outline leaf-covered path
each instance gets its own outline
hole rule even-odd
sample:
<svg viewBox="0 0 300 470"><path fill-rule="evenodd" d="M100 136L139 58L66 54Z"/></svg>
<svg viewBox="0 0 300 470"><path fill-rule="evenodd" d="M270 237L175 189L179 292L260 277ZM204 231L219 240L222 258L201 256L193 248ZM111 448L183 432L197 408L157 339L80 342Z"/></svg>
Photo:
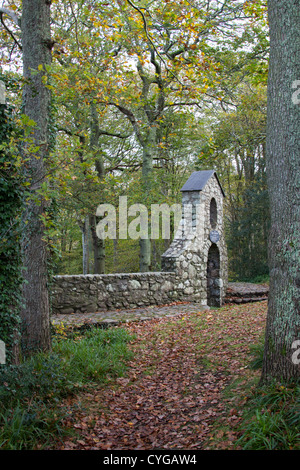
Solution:
<svg viewBox="0 0 300 470"><path fill-rule="evenodd" d="M76 437L65 441L59 445L58 449L111 450L149 450L153 449L200 450L214 448L231 449L238 435L237 428L240 418L245 397L237 390L257 373L247 367L251 358L249 353L251 346L258 343L264 330L267 307L266 301L239 306L231 305L215 310L185 313L177 317L133 323L125 326L136 336L131 345L134 355L125 377L114 380L108 385L95 387L84 393L68 404L73 411L64 425L76 428ZM230 384L237 391L230 394L224 393ZM79 411L75 411L77 403Z"/></svg>

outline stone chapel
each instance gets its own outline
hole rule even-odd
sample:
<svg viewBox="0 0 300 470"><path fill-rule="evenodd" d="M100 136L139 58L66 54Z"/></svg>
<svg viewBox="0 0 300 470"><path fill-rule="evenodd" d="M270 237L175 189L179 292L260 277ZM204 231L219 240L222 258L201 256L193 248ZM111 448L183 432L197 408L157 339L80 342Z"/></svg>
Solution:
<svg viewBox="0 0 300 470"><path fill-rule="evenodd" d="M178 288L183 290L184 294L190 296L191 300L205 305L217 307L221 305L225 296L227 285L227 251L224 237L223 204L225 195L216 172L212 170L194 171L181 189L182 197L182 218L173 241L168 250L162 255L162 271L168 271L175 272L178 277Z"/></svg>

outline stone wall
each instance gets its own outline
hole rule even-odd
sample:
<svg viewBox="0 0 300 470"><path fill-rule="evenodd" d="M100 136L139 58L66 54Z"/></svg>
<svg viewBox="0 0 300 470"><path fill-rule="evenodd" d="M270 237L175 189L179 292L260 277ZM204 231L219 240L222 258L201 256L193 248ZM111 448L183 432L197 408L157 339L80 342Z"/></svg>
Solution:
<svg viewBox="0 0 300 470"><path fill-rule="evenodd" d="M183 212L181 221L172 243L162 257L162 272L96 275L81 275L55 276L53 280L52 305L53 313L92 312L116 309L132 308L144 306L166 304L176 300L183 300L196 302L202 305L221 306L224 300L227 286L227 251L224 237L223 216L223 201L224 195L217 177L214 172L205 183L201 190L186 190L182 192L182 204Z"/></svg>
<svg viewBox="0 0 300 470"><path fill-rule="evenodd" d="M62 314L82 312L94 312L115 309L132 308L144 306L166 304L176 300L180 300L186 298L183 288L178 286L176 273L156 272L149 273L144 273L93 275L70 275L56 276L53 278L52 297L52 310L54 314L60 313Z"/></svg>

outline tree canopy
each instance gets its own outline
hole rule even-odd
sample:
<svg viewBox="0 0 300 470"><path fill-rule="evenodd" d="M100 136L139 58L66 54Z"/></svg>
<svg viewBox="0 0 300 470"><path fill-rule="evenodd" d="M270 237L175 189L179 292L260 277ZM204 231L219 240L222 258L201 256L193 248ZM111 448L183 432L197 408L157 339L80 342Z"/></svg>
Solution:
<svg viewBox="0 0 300 470"><path fill-rule="evenodd" d="M268 71L268 41L267 8L265 2L190 0L144 0L137 2L130 0L101 1L91 0L52 2L46 27L48 32L42 41L43 56L29 51L32 61L29 66L22 63L28 47L25 17L27 2L17 0L0 9L2 50L2 75L18 83L18 90L9 94L9 100L14 107L16 124L22 128L23 138L15 141L23 150L20 168L26 179L25 185L27 201L36 209L35 217L39 222L40 239L48 254L44 259L49 274L102 273L160 270L160 256L168 247L170 240L131 239L100 240L96 235L97 218L96 209L100 203L110 203L117 207L120 196L127 195L129 203L142 203L149 207L153 203L180 202L179 190L187 176L195 169L215 168L218 172L226 191L226 228L231 278L248 280L268 275L267 251L268 213L265 166L266 112L266 83ZM36 133L38 117L28 111L28 97L32 91L31 82L45 94L45 137L41 140ZM35 185L32 170L41 172Z"/></svg>

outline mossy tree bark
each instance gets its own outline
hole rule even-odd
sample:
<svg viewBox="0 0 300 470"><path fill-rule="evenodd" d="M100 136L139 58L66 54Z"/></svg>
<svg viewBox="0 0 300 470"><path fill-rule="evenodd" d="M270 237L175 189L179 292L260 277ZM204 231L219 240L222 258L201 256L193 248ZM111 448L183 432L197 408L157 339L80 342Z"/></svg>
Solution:
<svg viewBox="0 0 300 470"><path fill-rule="evenodd" d="M22 247L24 271L24 283L23 287L24 305L21 312L22 326L22 345L23 353L27 355L39 350L50 350L50 327L49 312L47 243L45 239L45 229L43 218L49 204L43 193L43 185L46 181L47 169L47 159L49 151L49 124L50 92L43 82L44 66L51 63L50 5L48 0L24 0L22 7L22 17L21 21L23 58L23 74L25 80L23 102L23 113L36 123L31 134L31 142L24 145L24 155L27 160L25 167L26 176L30 184L31 197L27 200L23 219L24 223Z"/></svg>
<svg viewBox="0 0 300 470"><path fill-rule="evenodd" d="M272 379L287 381L300 377L300 365L293 358L295 351L295 341L300 340L300 272L299 268L300 252L300 174L299 170L300 162L299 140L300 132L300 104L299 93L295 89L300 78L300 64L299 60L300 48L300 12L298 0L287 2L283 0L269 0L268 7L270 34L270 62L268 88L267 143L267 170L271 212L271 226L269 240L270 288L265 341L265 348L262 375L262 383Z"/></svg>

